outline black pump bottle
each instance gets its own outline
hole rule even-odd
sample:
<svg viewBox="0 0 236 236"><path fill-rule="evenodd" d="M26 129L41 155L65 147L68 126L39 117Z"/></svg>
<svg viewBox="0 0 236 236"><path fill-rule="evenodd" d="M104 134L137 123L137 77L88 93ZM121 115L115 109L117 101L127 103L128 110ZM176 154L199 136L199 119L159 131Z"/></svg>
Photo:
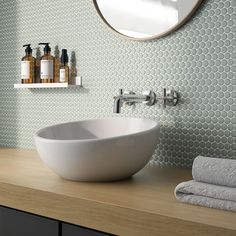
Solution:
<svg viewBox="0 0 236 236"><path fill-rule="evenodd" d="M40 77L41 83L53 83L54 81L54 58L51 54L51 49L49 45L51 43L39 43L39 45L45 45L44 50L44 54L41 58L40 67Z"/></svg>

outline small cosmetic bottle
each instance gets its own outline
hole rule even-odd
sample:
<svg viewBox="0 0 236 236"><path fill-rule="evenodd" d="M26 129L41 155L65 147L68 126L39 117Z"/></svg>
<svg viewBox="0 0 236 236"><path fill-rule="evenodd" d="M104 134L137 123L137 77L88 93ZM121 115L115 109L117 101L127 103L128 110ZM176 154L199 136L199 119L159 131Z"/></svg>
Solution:
<svg viewBox="0 0 236 236"><path fill-rule="evenodd" d="M36 56L35 71L35 81L33 82L38 83L42 82L40 80L40 68L41 58L41 54L40 47L37 47L36 50Z"/></svg>
<svg viewBox="0 0 236 236"><path fill-rule="evenodd" d="M59 79L60 83L65 83L67 82L68 84L69 78L69 73L68 58L67 51L66 49L62 49L61 59L60 72L60 77Z"/></svg>
<svg viewBox="0 0 236 236"><path fill-rule="evenodd" d="M60 63L60 53L58 45L56 45L54 51L54 83L59 83Z"/></svg>

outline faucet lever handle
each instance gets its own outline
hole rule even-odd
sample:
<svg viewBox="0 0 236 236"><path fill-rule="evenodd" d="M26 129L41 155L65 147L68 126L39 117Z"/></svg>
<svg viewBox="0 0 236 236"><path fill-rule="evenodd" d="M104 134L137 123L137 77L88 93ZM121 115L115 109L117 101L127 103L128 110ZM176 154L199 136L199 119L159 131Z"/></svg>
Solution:
<svg viewBox="0 0 236 236"><path fill-rule="evenodd" d="M123 95L123 89L119 89L119 95Z"/></svg>
<svg viewBox="0 0 236 236"><path fill-rule="evenodd" d="M134 92L130 90L127 90L122 93L125 95L135 95L135 92Z"/></svg>
<svg viewBox="0 0 236 236"><path fill-rule="evenodd" d="M127 97L128 96L136 95L134 94L136 93L130 90L125 90L124 92L123 90L123 95ZM131 101L123 101L123 104L126 105L131 106L135 104L135 102Z"/></svg>
<svg viewBox="0 0 236 236"><path fill-rule="evenodd" d="M143 104L145 104L149 106L151 106L155 104L157 100L156 99L156 94L151 90L146 90L148 91L144 91L142 94L143 96L147 96L146 97L145 101L143 101Z"/></svg>
<svg viewBox="0 0 236 236"><path fill-rule="evenodd" d="M163 96L164 102L164 109L167 106L176 106L178 102L179 98L178 97L178 93L174 90L166 90L164 87L164 98Z"/></svg>

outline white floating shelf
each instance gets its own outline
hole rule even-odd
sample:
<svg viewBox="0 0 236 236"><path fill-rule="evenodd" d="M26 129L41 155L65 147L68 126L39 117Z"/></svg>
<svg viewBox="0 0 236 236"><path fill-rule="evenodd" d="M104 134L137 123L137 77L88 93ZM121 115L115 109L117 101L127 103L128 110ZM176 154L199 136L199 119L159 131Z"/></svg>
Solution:
<svg viewBox="0 0 236 236"><path fill-rule="evenodd" d="M37 88L66 88L81 87L81 85L71 85L67 83L32 83L30 84L14 84L14 88L18 89L22 89L26 88L30 89Z"/></svg>

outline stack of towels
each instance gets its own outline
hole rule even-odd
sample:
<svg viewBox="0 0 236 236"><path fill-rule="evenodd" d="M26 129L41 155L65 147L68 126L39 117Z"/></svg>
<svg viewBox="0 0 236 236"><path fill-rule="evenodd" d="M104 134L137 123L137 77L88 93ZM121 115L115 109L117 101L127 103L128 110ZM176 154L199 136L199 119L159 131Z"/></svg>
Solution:
<svg viewBox="0 0 236 236"><path fill-rule="evenodd" d="M236 160L227 159L213 158L198 156L194 161L192 171L193 180L181 183L175 188L175 195L177 199L183 202L198 205L214 208L222 209L232 211L236 211Z"/></svg>

